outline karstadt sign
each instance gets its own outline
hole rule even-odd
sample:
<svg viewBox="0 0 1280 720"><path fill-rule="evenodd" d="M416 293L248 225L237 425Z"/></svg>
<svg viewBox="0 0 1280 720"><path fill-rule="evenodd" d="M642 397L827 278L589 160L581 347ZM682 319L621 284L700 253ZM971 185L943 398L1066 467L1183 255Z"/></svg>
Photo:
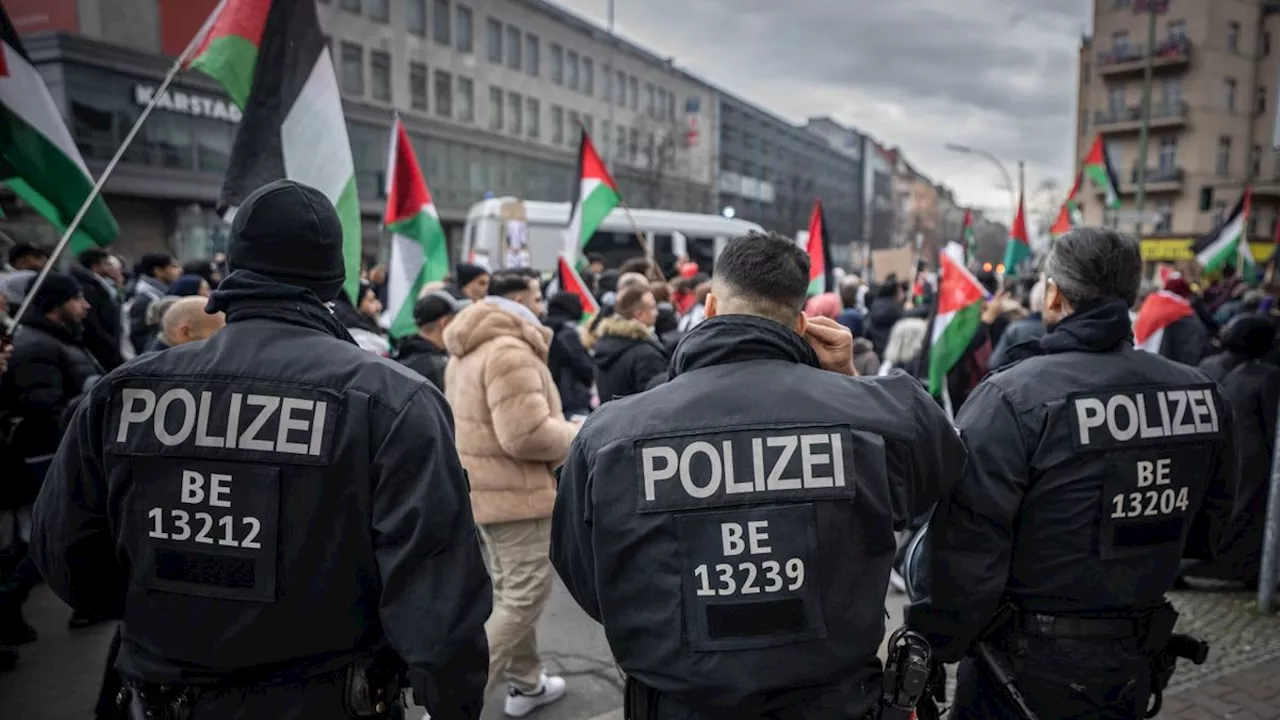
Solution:
<svg viewBox="0 0 1280 720"><path fill-rule="evenodd" d="M243 113L236 105L228 100L205 95L176 90L169 90L159 100L156 105L156 109L198 117L209 118L235 124L240 122ZM156 86L138 84L133 87L134 102L140 106L145 106L151 102L156 92Z"/></svg>

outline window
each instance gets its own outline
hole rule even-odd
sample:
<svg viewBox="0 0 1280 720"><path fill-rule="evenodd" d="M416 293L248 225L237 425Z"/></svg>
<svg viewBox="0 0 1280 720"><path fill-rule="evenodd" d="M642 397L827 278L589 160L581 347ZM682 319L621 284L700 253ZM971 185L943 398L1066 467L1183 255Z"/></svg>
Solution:
<svg viewBox="0 0 1280 720"><path fill-rule="evenodd" d="M611 126L609 120L602 120L600 142L598 146L607 154L610 147L611 137Z"/></svg>
<svg viewBox="0 0 1280 720"><path fill-rule="evenodd" d="M656 145L654 133L648 131L645 138L644 155L650 166L656 165L657 159L655 155Z"/></svg>
<svg viewBox="0 0 1280 720"><path fill-rule="evenodd" d="M1236 85L1236 80L1232 78L1224 78L1222 88L1224 109L1230 112L1234 112Z"/></svg>
<svg viewBox="0 0 1280 720"><path fill-rule="evenodd" d="M341 45L342 81L342 91L348 94L360 96L364 95L363 54L363 48L353 43L343 41Z"/></svg>
<svg viewBox="0 0 1280 720"><path fill-rule="evenodd" d="M1111 118L1116 119L1120 118L1124 112L1125 108L1125 89L1122 87L1114 87L1109 90L1108 108Z"/></svg>
<svg viewBox="0 0 1280 720"><path fill-rule="evenodd" d="M629 78L629 105L632 110L638 109L638 79L633 76Z"/></svg>
<svg viewBox="0 0 1280 720"><path fill-rule="evenodd" d="M390 16L389 0L369 0L369 18L374 21L385 23L389 22Z"/></svg>
<svg viewBox="0 0 1280 720"><path fill-rule="evenodd" d="M1266 113L1266 88L1263 86L1259 86L1256 90L1255 97L1254 111L1258 116Z"/></svg>
<svg viewBox="0 0 1280 720"><path fill-rule="evenodd" d="M425 38L427 27L425 0L407 0L406 9L406 20L407 28L410 33Z"/></svg>
<svg viewBox="0 0 1280 720"><path fill-rule="evenodd" d="M1113 33L1112 38L1112 53L1122 55L1128 53L1129 49L1129 33L1121 31Z"/></svg>
<svg viewBox="0 0 1280 720"><path fill-rule="evenodd" d="M625 127L619 124L616 129L616 154L614 158L615 161L621 161L626 155L626 142L627 136Z"/></svg>
<svg viewBox="0 0 1280 720"><path fill-rule="evenodd" d="M525 35L525 68L529 75L536 76L540 74L540 45L539 38L535 35L530 33Z"/></svg>
<svg viewBox="0 0 1280 720"><path fill-rule="evenodd" d="M580 85L579 68L579 56L577 52L569 49L566 54L567 76L567 87L571 90L578 90Z"/></svg>
<svg viewBox="0 0 1280 720"><path fill-rule="evenodd" d="M1158 167L1161 174L1167 174L1173 172L1176 166L1177 138L1175 135L1166 135L1160 137L1159 142Z"/></svg>
<svg viewBox="0 0 1280 720"><path fill-rule="evenodd" d="M474 122L474 82L469 78L460 76L456 78L455 97L455 116L458 121L468 123Z"/></svg>
<svg viewBox="0 0 1280 720"><path fill-rule="evenodd" d="M552 82L557 85L562 85L564 81L564 52L562 46L553 42L550 46L550 61L551 65L550 72Z"/></svg>
<svg viewBox="0 0 1280 720"><path fill-rule="evenodd" d="M520 135L523 131L523 98L519 93L510 92L507 96L508 131L513 134Z"/></svg>
<svg viewBox="0 0 1280 720"><path fill-rule="evenodd" d="M459 52L468 53L473 52L473 31L472 27L473 17L471 9L463 5L456 5L455 10L456 30L455 47Z"/></svg>
<svg viewBox="0 0 1280 720"><path fill-rule="evenodd" d="M489 94L489 130L497 132L501 132L504 127L504 116L503 112L504 106L503 101L504 95L502 89L497 87L490 87Z"/></svg>
<svg viewBox="0 0 1280 720"><path fill-rule="evenodd" d="M656 101L656 91L655 86L651 83L646 83L646 114L651 117L656 117L657 110Z"/></svg>
<svg viewBox="0 0 1280 720"><path fill-rule="evenodd" d="M1230 173L1231 137L1223 136L1219 138L1217 150L1216 166L1217 173L1222 176L1226 176Z"/></svg>
<svg viewBox="0 0 1280 720"><path fill-rule="evenodd" d="M362 9L362 4L361 0L341 0L340 7L343 9L356 14L360 14Z"/></svg>
<svg viewBox="0 0 1280 720"><path fill-rule="evenodd" d="M569 110L567 116L567 123L566 127L567 133L566 139L569 146L575 148L580 144L581 128L581 121L579 113L574 110Z"/></svg>
<svg viewBox="0 0 1280 720"><path fill-rule="evenodd" d="M1173 213L1172 204L1168 201L1162 201L1156 205L1156 212L1159 217L1154 226L1153 232L1158 233L1168 233L1172 232L1172 219Z"/></svg>
<svg viewBox="0 0 1280 720"><path fill-rule="evenodd" d="M1261 174L1261 168L1262 146L1255 143L1252 150L1250 174L1250 178L1258 178Z"/></svg>
<svg viewBox="0 0 1280 720"><path fill-rule="evenodd" d="M507 65L510 69L519 70L522 68L523 55L522 42L522 32L517 28L513 26L507 26Z"/></svg>
<svg viewBox="0 0 1280 720"><path fill-rule="evenodd" d="M526 123L525 128L527 136L531 139L535 139L539 138L540 132L540 103L538 99L531 97L526 98L525 119Z"/></svg>
<svg viewBox="0 0 1280 720"><path fill-rule="evenodd" d="M1239 52L1239 42L1241 27L1239 23L1235 22L1229 22L1227 29L1227 49L1231 52Z"/></svg>
<svg viewBox="0 0 1280 720"><path fill-rule="evenodd" d="M1247 237L1249 237L1258 235L1258 213L1250 213L1248 217L1247 225L1248 223Z"/></svg>
<svg viewBox="0 0 1280 720"><path fill-rule="evenodd" d="M1182 41L1186 40L1186 25L1185 21L1180 20L1176 21L1170 21L1167 25L1167 36L1170 41Z"/></svg>
<svg viewBox="0 0 1280 720"><path fill-rule="evenodd" d="M611 65L606 64L602 68L602 97L607 101L611 100L613 96L613 77Z"/></svg>
<svg viewBox="0 0 1280 720"><path fill-rule="evenodd" d="M563 108L557 105L552 105L550 109L551 133L551 142L555 145L561 145L564 141L564 113Z"/></svg>
<svg viewBox="0 0 1280 720"><path fill-rule="evenodd" d="M585 114L583 117L583 126L588 136L594 136L593 116L589 114Z"/></svg>
<svg viewBox="0 0 1280 720"><path fill-rule="evenodd" d="M434 78L435 92L435 112L437 116L448 118L452 116L452 106L453 90L452 75L448 72L436 70Z"/></svg>
<svg viewBox="0 0 1280 720"><path fill-rule="evenodd" d="M450 15L450 7L449 0L433 0L433 9L432 18L434 26L433 36L436 43L443 45L449 45L451 42L451 29L452 25Z"/></svg>
<svg viewBox="0 0 1280 720"><path fill-rule="evenodd" d="M594 61L590 58L582 57L582 91L587 95L594 96Z"/></svg>
<svg viewBox="0 0 1280 720"><path fill-rule="evenodd" d="M1180 78L1168 78L1163 81L1162 86L1162 91L1164 102L1164 107L1172 113L1179 112L1182 104L1181 91L1181 82Z"/></svg>
<svg viewBox="0 0 1280 720"><path fill-rule="evenodd" d="M1200 211L1205 212L1209 211L1213 203L1213 188L1206 186L1201 188L1199 202L1199 207Z"/></svg>
<svg viewBox="0 0 1280 720"><path fill-rule="evenodd" d="M502 24L498 21L492 18L488 18L486 22L486 30L487 50L488 60L493 63L501 63L503 59Z"/></svg>
<svg viewBox="0 0 1280 720"><path fill-rule="evenodd" d="M392 102L391 89L390 54L383 52L371 50L370 61L372 92L373 99L380 102Z"/></svg>
<svg viewBox="0 0 1280 720"><path fill-rule="evenodd" d="M625 105L626 101L626 74L622 71L617 71L616 76L616 103L619 105Z"/></svg>
<svg viewBox="0 0 1280 720"><path fill-rule="evenodd" d="M427 93L427 67L419 63L410 63L410 70L411 107L416 110L427 110L428 106Z"/></svg>
<svg viewBox="0 0 1280 720"><path fill-rule="evenodd" d="M639 133L637 129L633 127L629 129L628 140L628 147L627 158L633 163L637 162L639 141Z"/></svg>

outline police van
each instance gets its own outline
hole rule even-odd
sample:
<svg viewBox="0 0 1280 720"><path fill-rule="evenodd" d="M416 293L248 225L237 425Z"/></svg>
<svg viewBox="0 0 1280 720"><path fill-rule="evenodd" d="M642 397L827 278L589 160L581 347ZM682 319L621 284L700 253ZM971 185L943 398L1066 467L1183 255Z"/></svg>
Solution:
<svg viewBox="0 0 1280 720"><path fill-rule="evenodd" d="M749 221L709 214L698 214L649 209L625 209L618 207L608 215L586 247L586 252L604 255L607 267L615 267L642 252L640 237L644 240L646 254L656 260L664 270L672 270L680 235L685 239L686 255L705 272L709 272L728 239L754 231L763 231L762 227ZM539 271L555 270L557 257L564 247L564 233L569 220L570 204L521 200L511 197L485 199L472 206L467 213L462 258L495 269L508 266L513 244L528 251L522 262Z"/></svg>

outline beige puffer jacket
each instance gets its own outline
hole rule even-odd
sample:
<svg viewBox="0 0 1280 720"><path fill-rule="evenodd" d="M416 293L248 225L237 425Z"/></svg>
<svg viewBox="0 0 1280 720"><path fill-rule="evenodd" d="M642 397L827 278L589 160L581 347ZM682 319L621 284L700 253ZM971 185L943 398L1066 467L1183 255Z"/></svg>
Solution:
<svg viewBox="0 0 1280 720"><path fill-rule="evenodd" d="M553 469L564 461L577 427L565 420L558 391L546 365L552 331L506 310L491 300L472 304L457 315L444 332L444 343L452 356L446 368L445 391L455 417L458 453L469 475L473 512L477 523L482 525L550 517L556 497Z"/></svg>

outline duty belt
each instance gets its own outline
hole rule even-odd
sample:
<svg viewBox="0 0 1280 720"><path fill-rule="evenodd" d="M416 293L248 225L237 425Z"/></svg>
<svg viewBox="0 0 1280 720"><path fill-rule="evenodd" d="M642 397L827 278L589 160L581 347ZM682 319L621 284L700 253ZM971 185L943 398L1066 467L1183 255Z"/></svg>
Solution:
<svg viewBox="0 0 1280 720"><path fill-rule="evenodd" d="M1026 634L1055 638L1110 639L1131 639L1143 637L1147 631L1148 623L1147 619L1131 618L1098 618L1051 615L1027 612L1022 614L1022 629Z"/></svg>

